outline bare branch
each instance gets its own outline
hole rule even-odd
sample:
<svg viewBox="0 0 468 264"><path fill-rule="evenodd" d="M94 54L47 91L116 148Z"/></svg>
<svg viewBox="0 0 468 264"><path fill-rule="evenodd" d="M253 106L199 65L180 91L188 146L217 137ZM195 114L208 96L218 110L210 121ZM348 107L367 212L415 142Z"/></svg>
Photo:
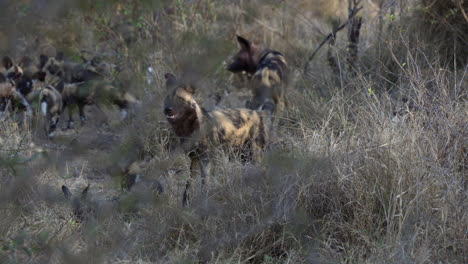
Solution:
<svg viewBox="0 0 468 264"><path fill-rule="evenodd" d="M465 11L462 5L463 0L458 0L457 2L460 9L466 22L468 23L468 16Z"/></svg>
<svg viewBox="0 0 468 264"><path fill-rule="evenodd" d="M337 32L341 30L347 26L352 18L364 7L358 7L356 3L353 9L352 9L348 18L345 22L335 29L332 33L328 34L325 38L320 44L309 57L304 67L304 69L303 73L306 74L308 70L310 61L313 59L318 52L322 46L335 36ZM359 4L360 0L355 1Z"/></svg>

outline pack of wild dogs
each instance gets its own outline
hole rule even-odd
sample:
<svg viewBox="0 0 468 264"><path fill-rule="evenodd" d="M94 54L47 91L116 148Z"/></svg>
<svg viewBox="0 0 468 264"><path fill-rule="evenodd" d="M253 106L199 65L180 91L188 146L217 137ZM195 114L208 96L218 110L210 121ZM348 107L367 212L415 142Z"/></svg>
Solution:
<svg viewBox="0 0 468 264"><path fill-rule="evenodd" d="M24 57L17 63L8 56L3 57L0 72L0 111L4 112L10 109L25 109L28 115L33 114L33 105L37 105L41 113L48 121L47 136L51 138L55 132L61 115L64 110L68 110L68 128L74 127L73 109L78 107L80 119L83 123L86 119L84 107L100 101L106 101L119 107L123 118L127 116L127 109L133 105L140 103L130 93L122 91L113 85L106 77L105 63L95 59L80 64L65 60L63 54L59 53L55 58L40 54L37 64L31 57Z"/></svg>
<svg viewBox="0 0 468 264"><path fill-rule="evenodd" d="M165 73L167 95L164 101L163 112L178 141L178 145L190 159L190 178L186 184L182 200L184 206L189 205L191 182L198 170L201 177L202 187L210 170L210 161L214 149L223 149L228 151L232 157L239 158L242 162L259 161L278 122L277 116L287 109L286 89L288 85L288 68L285 56L277 51L263 48L240 36L236 36L241 49L230 60L226 69L235 74L246 74L249 79L249 85L252 95L243 108L223 108L219 107L209 110L202 108L195 98L196 85L182 75L178 77L171 73ZM37 102L40 106L40 112L47 118L48 124L47 135L52 138L62 112L68 107L68 128L73 127L72 106L78 106L80 121L86 120L84 106L98 102L101 97L120 108L122 118L126 118L128 108L140 102L127 91L123 91L115 87L110 81L106 80L99 61L88 61L81 64L69 62L60 55L53 57L41 55L36 65L31 58L22 58L17 65L10 57L4 57L0 74L0 101L3 112L8 107L25 109L28 114L32 114L31 104ZM72 198L76 214L81 216L83 212ZM64 185L62 189L66 197L71 198L71 193ZM130 185L138 181L138 175Z"/></svg>

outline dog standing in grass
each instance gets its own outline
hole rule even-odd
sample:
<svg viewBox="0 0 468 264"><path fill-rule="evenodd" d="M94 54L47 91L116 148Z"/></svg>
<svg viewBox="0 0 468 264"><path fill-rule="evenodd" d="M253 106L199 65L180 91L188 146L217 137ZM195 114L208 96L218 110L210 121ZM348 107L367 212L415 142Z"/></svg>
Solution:
<svg viewBox="0 0 468 264"><path fill-rule="evenodd" d="M212 111L208 111L199 106L194 97L195 89L193 85L188 84L178 81L173 74L169 73L165 75L168 94L164 103L164 113L168 122L179 139L182 149L187 153L191 160L190 169L190 177L193 178L194 170L199 167L203 186L209 171L209 156L213 147L223 147L226 149L233 150L246 160L255 160L259 158L269 139L271 116L271 112L265 111L258 111L247 109L216 109ZM189 191L191 183L189 179L186 184L183 199L183 205L187 206L189 202ZM265 107L265 109L273 109L273 107Z"/></svg>
<svg viewBox="0 0 468 264"><path fill-rule="evenodd" d="M5 56L2 61L3 71L5 73L0 73L0 104L5 105L9 101L23 106L27 111L29 115L32 115L32 109L31 105L35 104L40 105L42 115L46 118L48 125L46 129L46 133L48 137L52 137L62 111L62 98L60 93L52 86L45 86L41 84L39 79L43 79L43 75L40 74L31 59L25 56L21 60L19 65L14 64L13 60L9 57Z"/></svg>
<svg viewBox="0 0 468 264"><path fill-rule="evenodd" d="M74 124L73 113L73 106L78 106L80 120L83 122L86 120L84 109L85 105L100 104L112 104L119 107L121 115L121 120L127 117L129 108L140 103L134 96L127 92L121 91L110 82L105 80L102 75L90 68L74 63L64 61L62 57L57 58L41 55L39 68L43 80L48 84L52 84L61 94L63 102L63 109L68 108L68 128L73 128Z"/></svg>
<svg viewBox="0 0 468 264"><path fill-rule="evenodd" d="M140 101L128 92L121 91L110 83L105 81L96 80L94 81L90 81L79 83L65 84L61 93L63 101L63 108L68 107L68 112L69 118L67 127L72 128L74 123L72 106L77 104L81 122L85 122L86 118L84 108L87 105L91 105L96 103L101 104L112 104L118 106L120 110L121 119L127 118L129 107L140 104Z"/></svg>
<svg viewBox="0 0 468 264"><path fill-rule="evenodd" d="M265 105L267 105L273 102L275 106L275 113L279 115L288 104L286 97L286 88L288 84L288 68L285 56L280 52L273 50L261 48L250 41L240 36L236 36L241 48L239 52L233 57L231 63L226 67L229 71L237 74L245 72L251 78L251 87L253 94L252 100L246 102L246 107L250 109L259 110L263 109Z"/></svg>
<svg viewBox="0 0 468 264"><path fill-rule="evenodd" d="M50 85L45 86L41 85L35 85L34 89L26 96L27 100L33 105L37 104L40 105L40 112L47 122L45 130L48 138L52 138L54 136L57 126L58 122L63 110L63 102L61 94L58 90L54 87Z"/></svg>

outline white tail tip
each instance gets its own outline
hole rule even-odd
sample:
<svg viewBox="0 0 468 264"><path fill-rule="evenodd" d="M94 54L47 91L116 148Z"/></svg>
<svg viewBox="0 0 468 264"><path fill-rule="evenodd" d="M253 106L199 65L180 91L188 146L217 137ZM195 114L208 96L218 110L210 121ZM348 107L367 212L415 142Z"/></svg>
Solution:
<svg viewBox="0 0 468 264"><path fill-rule="evenodd" d="M48 108L47 102L42 102L41 105L41 111L44 117L45 116L47 115L47 106Z"/></svg>
<svg viewBox="0 0 468 264"><path fill-rule="evenodd" d="M122 120L126 119L126 118L128 114L126 110L124 109L122 109L120 113L121 119Z"/></svg>
<svg viewBox="0 0 468 264"><path fill-rule="evenodd" d="M142 178L140 174L137 174L135 177L135 183L137 183L143 180L142 179Z"/></svg>

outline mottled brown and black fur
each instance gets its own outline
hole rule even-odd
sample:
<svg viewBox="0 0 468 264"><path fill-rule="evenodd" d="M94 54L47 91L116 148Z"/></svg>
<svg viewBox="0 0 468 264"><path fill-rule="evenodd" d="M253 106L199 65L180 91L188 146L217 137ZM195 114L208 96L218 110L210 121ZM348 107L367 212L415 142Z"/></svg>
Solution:
<svg viewBox="0 0 468 264"><path fill-rule="evenodd" d="M46 118L47 122L46 134L50 139L54 134L60 117L63 111L63 102L61 94L57 89L50 85L45 86L41 85L37 85L32 91L26 98L33 106L36 102L40 107L41 114Z"/></svg>
<svg viewBox="0 0 468 264"><path fill-rule="evenodd" d="M0 73L2 73L8 80L12 80L14 81L21 77L23 73L22 69L17 65L14 62L12 58L8 56L4 56L2 59L2 63L0 66Z"/></svg>
<svg viewBox="0 0 468 264"><path fill-rule="evenodd" d="M17 91L19 91L23 96L27 96L31 92L33 88L33 84L32 80L38 71L38 68L34 64L31 58L26 56L21 59L19 64L16 64L9 56L5 56L2 60L2 64L0 68L0 72L5 76L7 80L13 81L15 85Z"/></svg>
<svg viewBox="0 0 468 264"><path fill-rule="evenodd" d="M7 75L0 73L0 100L3 109L9 101L13 102L13 107L18 104L22 106L31 114L32 110L30 104L36 103L40 106L42 114L46 117L48 125L46 132L49 137L53 135L60 116L62 111L62 98L60 93L52 86L45 86L37 82L45 78L40 73L34 64L32 59L26 56L21 59L19 64L17 66L11 58L6 56L2 59L2 64L4 71Z"/></svg>
<svg viewBox="0 0 468 264"><path fill-rule="evenodd" d="M86 119L84 108L87 105L91 105L96 103L101 104L112 104L118 106L121 112L121 118L123 119L127 117L127 109L133 105L141 103L133 96L127 92L121 91L111 84L105 81L97 81L90 81L79 83L65 84L61 93L63 101L63 107L64 109L68 107L68 112L69 118L68 123L68 127L72 127L74 122L73 117L73 108L70 106L76 105L78 106L80 119L83 123Z"/></svg>
<svg viewBox="0 0 468 264"><path fill-rule="evenodd" d="M191 178L193 175L193 170L199 166L203 184L209 168L210 149L220 147L238 152L247 160L254 160L259 158L269 139L269 124L270 120L269 113L261 112L243 108L239 109L216 109L212 111L208 111L200 107L194 98L195 89L193 85L178 82L172 74L166 74L166 84L169 93L165 100L164 107L164 113L175 134L179 138L182 149L188 154L191 160ZM189 198L190 181L188 181L185 190L183 200L184 205L187 205Z"/></svg>
<svg viewBox="0 0 468 264"><path fill-rule="evenodd" d="M53 82L56 82L59 80L65 83L71 83L84 82L92 80L97 80L102 79L103 76L96 69L91 63L78 63L65 60L63 54L59 53L56 57L51 57L44 55L40 55L39 70L45 72L50 80L46 83L56 86L59 84Z"/></svg>
<svg viewBox="0 0 468 264"><path fill-rule="evenodd" d="M274 103L276 113L281 113L284 107L287 106L286 91L288 83L288 68L285 56L280 52L273 50L261 48L243 37L237 36L241 49L233 58L227 69L234 73L245 73L252 79L250 84L253 94L252 99L245 104L248 109L260 110L266 107L272 108L271 103Z"/></svg>
<svg viewBox="0 0 468 264"><path fill-rule="evenodd" d="M29 116L32 112L31 107L23 95L16 89L15 84L13 80L9 80L3 73L0 73L0 112L6 111L9 104L12 103L14 107L17 104L23 106L26 110Z"/></svg>

